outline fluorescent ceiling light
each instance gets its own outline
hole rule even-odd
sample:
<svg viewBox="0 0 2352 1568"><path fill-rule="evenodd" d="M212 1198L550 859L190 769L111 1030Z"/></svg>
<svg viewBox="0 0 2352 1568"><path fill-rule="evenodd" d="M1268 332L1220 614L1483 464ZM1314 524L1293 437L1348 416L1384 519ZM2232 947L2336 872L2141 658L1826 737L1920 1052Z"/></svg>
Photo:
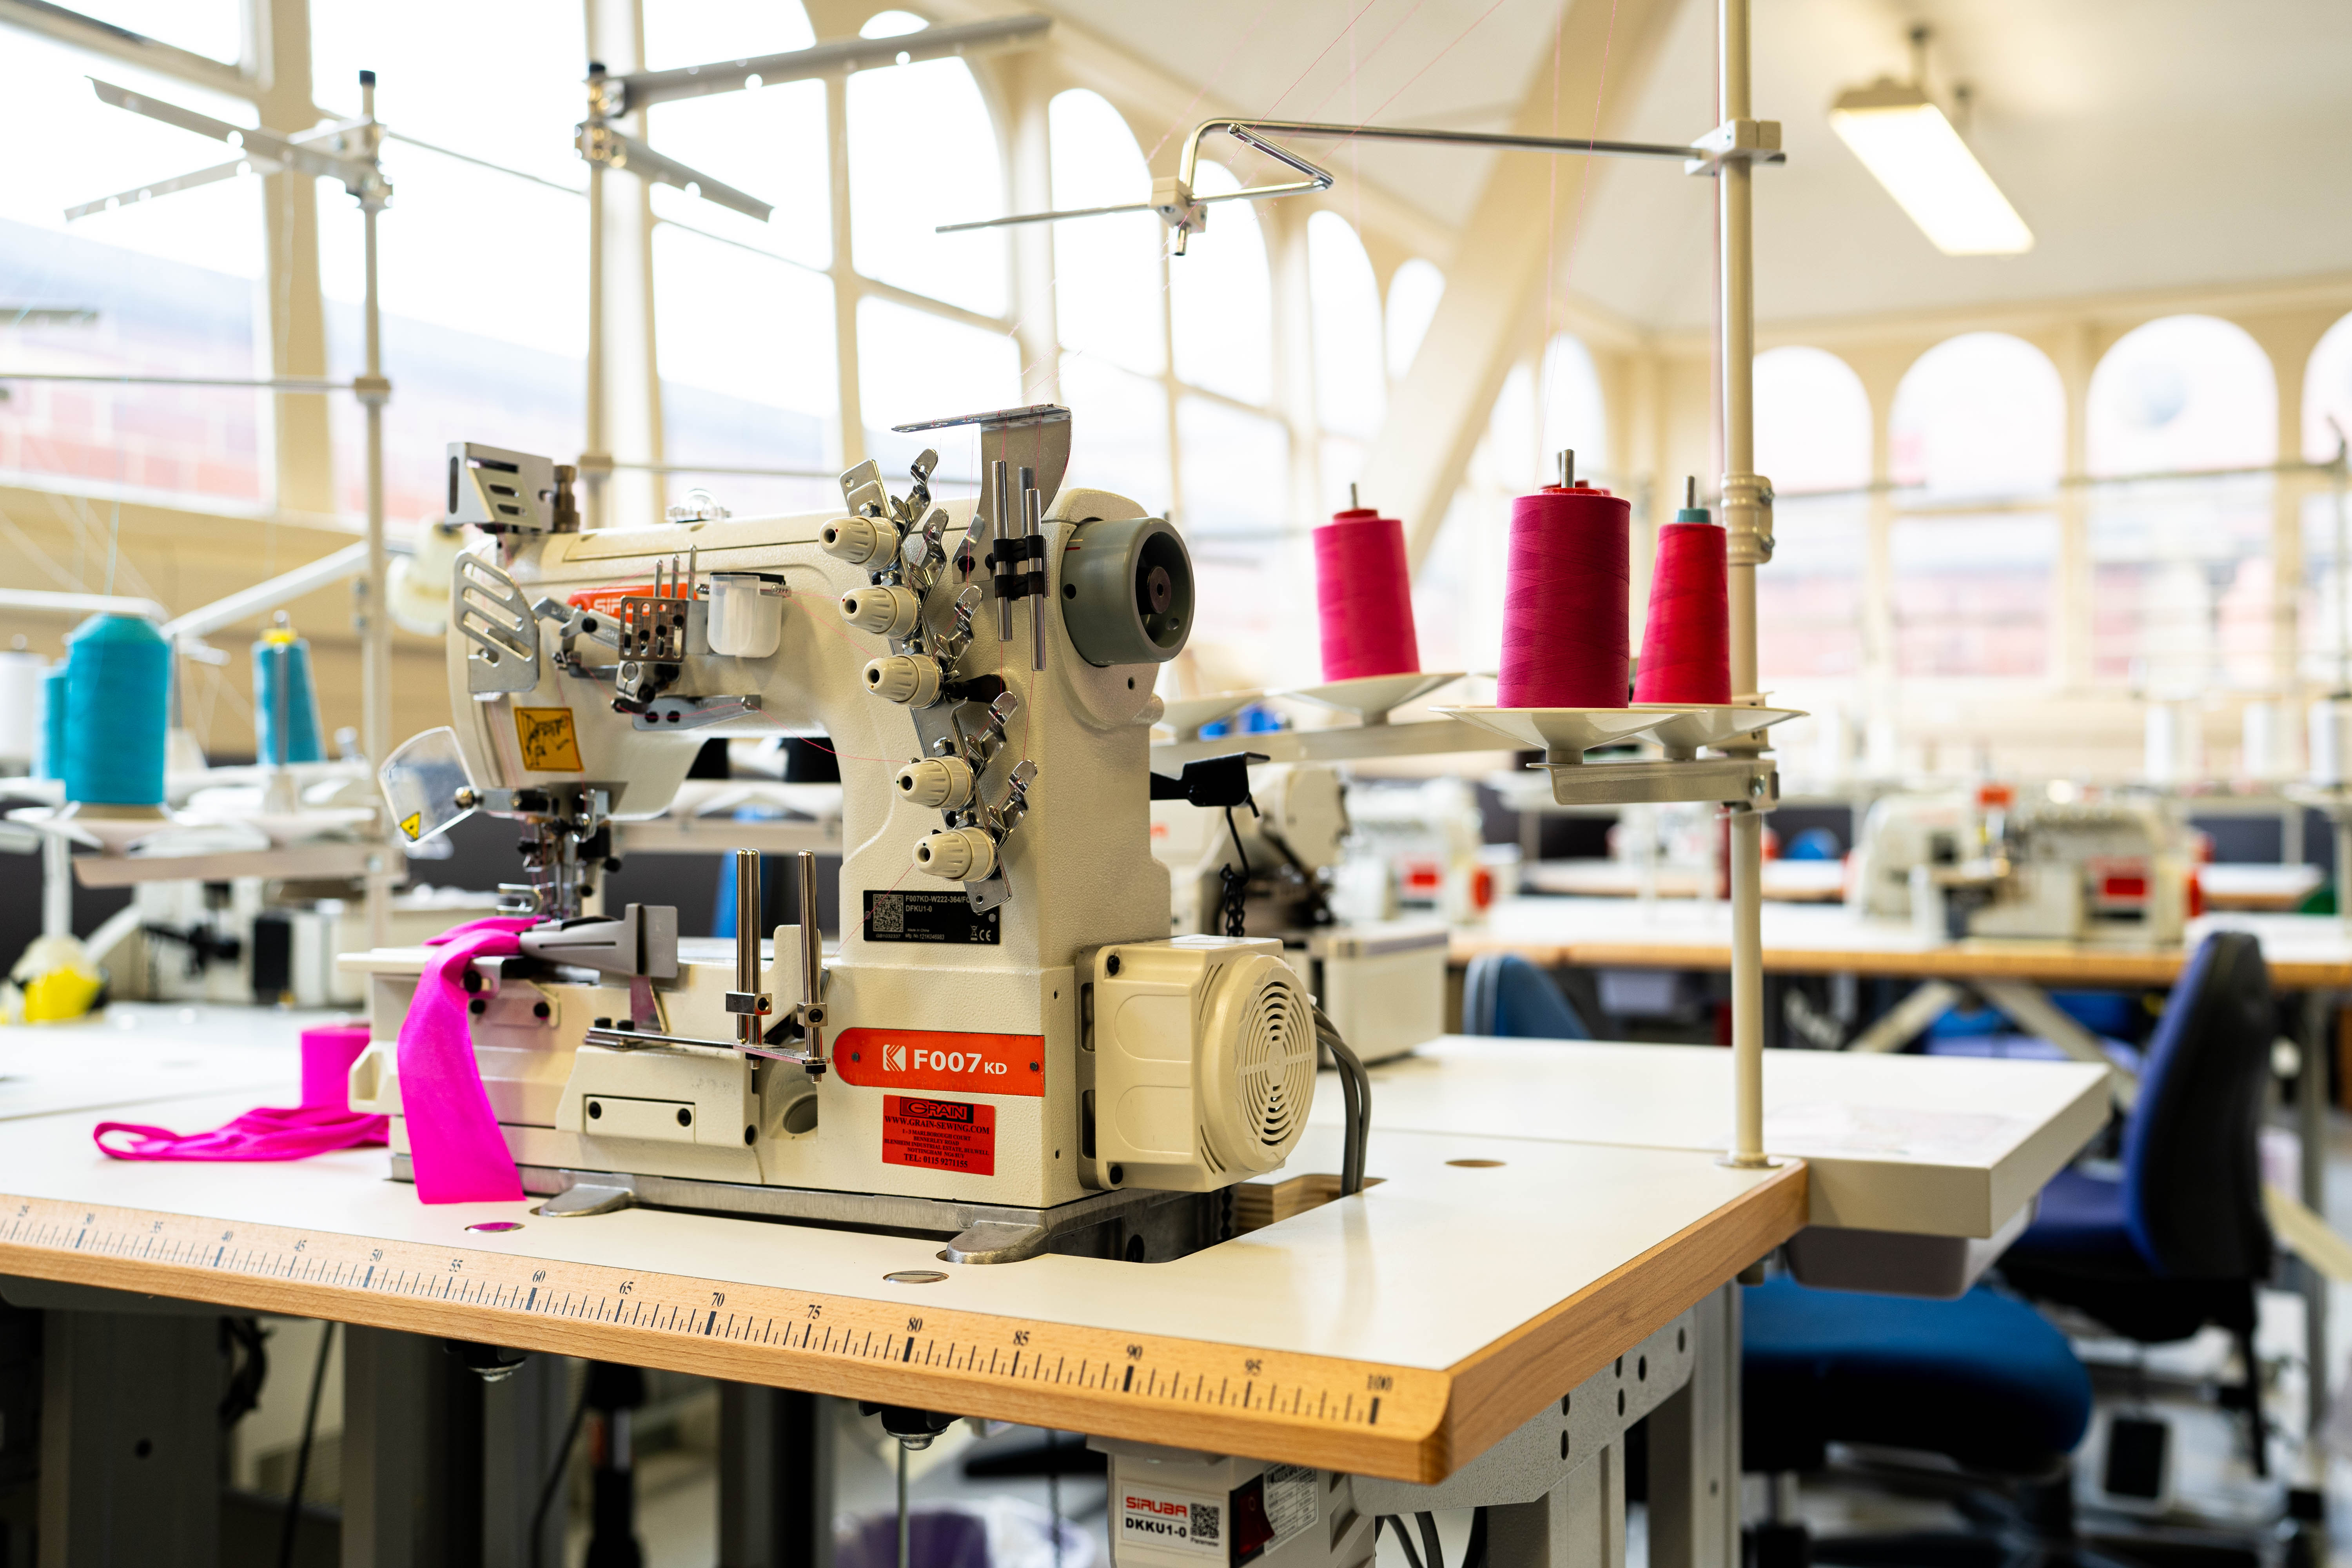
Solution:
<svg viewBox="0 0 2352 1568"><path fill-rule="evenodd" d="M1873 86L1845 92L1833 104L1829 117L1833 129L1938 249L1948 255L2018 254L2031 249L2034 237L1937 104L1917 87L1883 79Z"/></svg>

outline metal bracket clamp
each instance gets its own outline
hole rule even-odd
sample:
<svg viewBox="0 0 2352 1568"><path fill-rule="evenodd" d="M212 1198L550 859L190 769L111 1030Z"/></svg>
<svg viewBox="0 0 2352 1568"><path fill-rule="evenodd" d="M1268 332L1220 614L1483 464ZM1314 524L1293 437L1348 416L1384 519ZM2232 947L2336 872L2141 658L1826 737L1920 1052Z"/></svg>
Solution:
<svg viewBox="0 0 2352 1568"><path fill-rule="evenodd" d="M1787 161L1781 147L1781 127L1779 121L1747 119L1729 120L1691 143L1696 155L1684 163L1686 174L1714 174L1727 163L1781 164Z"/></svg>
<svg viewBox="0 0 2352 1568"><path fill-rule="evenodd" d="M1757 474L1726 474L1723 479L1721 505L1727 534L1727 564L1734 566L1758 566L1770 562L1774 545L1772 517L1774 497L1770 479Z"/></svg>
<svg viewBox="0 0 2352 1568"><path fill-rule="evenodd" d="M1780 784L1775 762L1769 757L1742 755L1686 761L1651 760L1586 763L1573 759L1533 763L1550 773L1555 803L1565 805L1619 804L1720 803L1769 812L1779 804Z"/></svg>
<svg viewBox="0 0 2352 1568"><path fill-rule="evenodd" d="M475 646L466 660L468 694L484 698L530 690L538 685L540 653L537 620L530 604L509 576L487 557L461 552L453 564L452 606L460 634Z"/></svg>

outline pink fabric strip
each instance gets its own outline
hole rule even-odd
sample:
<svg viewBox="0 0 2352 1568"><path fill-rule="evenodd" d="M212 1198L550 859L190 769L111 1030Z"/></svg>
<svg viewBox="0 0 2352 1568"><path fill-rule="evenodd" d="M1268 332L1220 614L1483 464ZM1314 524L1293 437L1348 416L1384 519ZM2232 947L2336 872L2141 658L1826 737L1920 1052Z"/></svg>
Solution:
<svg viewBox="0 0 2352 1568"><path fill-rule="evenodd" d="M100 1149L112 1157L128 1160L231 1162L294 1160L336 1150L386 1142L388 1118L382 1115L362 1115L327 1107L265 1108L250 1110L217 1130L184 1135L156 1126L112 1121L100 1122L92 1134ZM123 1147L109 1142L109 1137L126 1135L131 1141Z"/></svg>
<svg viewBox="0 0 2352 1568"><path fill-rule="evenodd" d="M460 925L428 943L441 948L426 964L402 1026L397 1046L398 1074L418 1198L425 1204L520 1200L520 1178L485 1089L472 1044L467 995L461 978L474 958L519 952L519 933L537 922L526 917L497 917Z"/></svg>
<svg viewBox="0 0 2352 1568"><path fill-rule="evenodd" d="M298 1159L344 1148L386 1142L388 1117L352 1113L348 1102L348 1071L368 1043L370 1030L364 1023L317 1026L301 1033L302 1104L298 1108L258 1108L215 1130L184 1135L152 1125L109 1121L98 1124L92 1136L101 1151L115 1158L148 1161L278 1161ZM119 1148L108 1139L126 1135L131 1142Z"/></svg>

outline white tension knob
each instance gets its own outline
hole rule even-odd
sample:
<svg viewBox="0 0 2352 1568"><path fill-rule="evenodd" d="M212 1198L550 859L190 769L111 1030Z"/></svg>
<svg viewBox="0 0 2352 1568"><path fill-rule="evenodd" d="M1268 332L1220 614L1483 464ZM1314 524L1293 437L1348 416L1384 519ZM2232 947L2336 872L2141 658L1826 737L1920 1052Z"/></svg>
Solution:
<svg viewBox="0 0 2352 1568"><path fill-rule="evenodd" d="M844 595L840 603L844 618L856 629L893 638L902 638L914 629L919 618L920 602L913 593L904 587L886 584L856 589Z"/></svg>
<svg viewBox="0 0 2352 1568"><path fill-rule="evenodd" d="M913 854L917 869L948 880L971 881L983 880L996 869L996 845L985 831L975 826L933 832L918 842Z"/></svg>
<svg viewBox="0 0 2352 1568"><path fill-rule="evenodd" d="M854 564L867 564L882 558L898 546L896 531L877 520L852 516L828 522L820 532L820 542L826 553Z"/></svg>
<svg viewBox="0 0 2352 1568"><path fill-rule="evenodd" d="M959 810L970 803L973 791L973 773L969 763L955 757L923 759L899 769L895 781L903 796L920 808Z"/></svg>
<svg viewBox="0 0 2352 1568"><path fill-rule="evenodd" d="M919 708L929 707L938 700L943 675L937 660L924 655L898 655L870 660L863 671L868 690L892 702Z"/></svg>

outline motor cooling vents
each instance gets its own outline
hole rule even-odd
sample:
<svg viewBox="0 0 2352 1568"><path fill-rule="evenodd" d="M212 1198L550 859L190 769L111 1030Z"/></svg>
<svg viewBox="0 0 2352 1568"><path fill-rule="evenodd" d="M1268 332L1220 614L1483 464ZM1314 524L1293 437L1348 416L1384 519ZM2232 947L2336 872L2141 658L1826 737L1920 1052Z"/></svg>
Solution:
<svg viewBox="0 0 2352 1568"><path fill-rule="evenodd" d="M1311 1002L1299 978L1282 958L1279 942L1190 936L1100 950L1089 965L1093 1142L1089 1169L1098 1184L1210 1191L1282 1165L1303 1131L1314 1092L1317 1049Z"/></svg>

